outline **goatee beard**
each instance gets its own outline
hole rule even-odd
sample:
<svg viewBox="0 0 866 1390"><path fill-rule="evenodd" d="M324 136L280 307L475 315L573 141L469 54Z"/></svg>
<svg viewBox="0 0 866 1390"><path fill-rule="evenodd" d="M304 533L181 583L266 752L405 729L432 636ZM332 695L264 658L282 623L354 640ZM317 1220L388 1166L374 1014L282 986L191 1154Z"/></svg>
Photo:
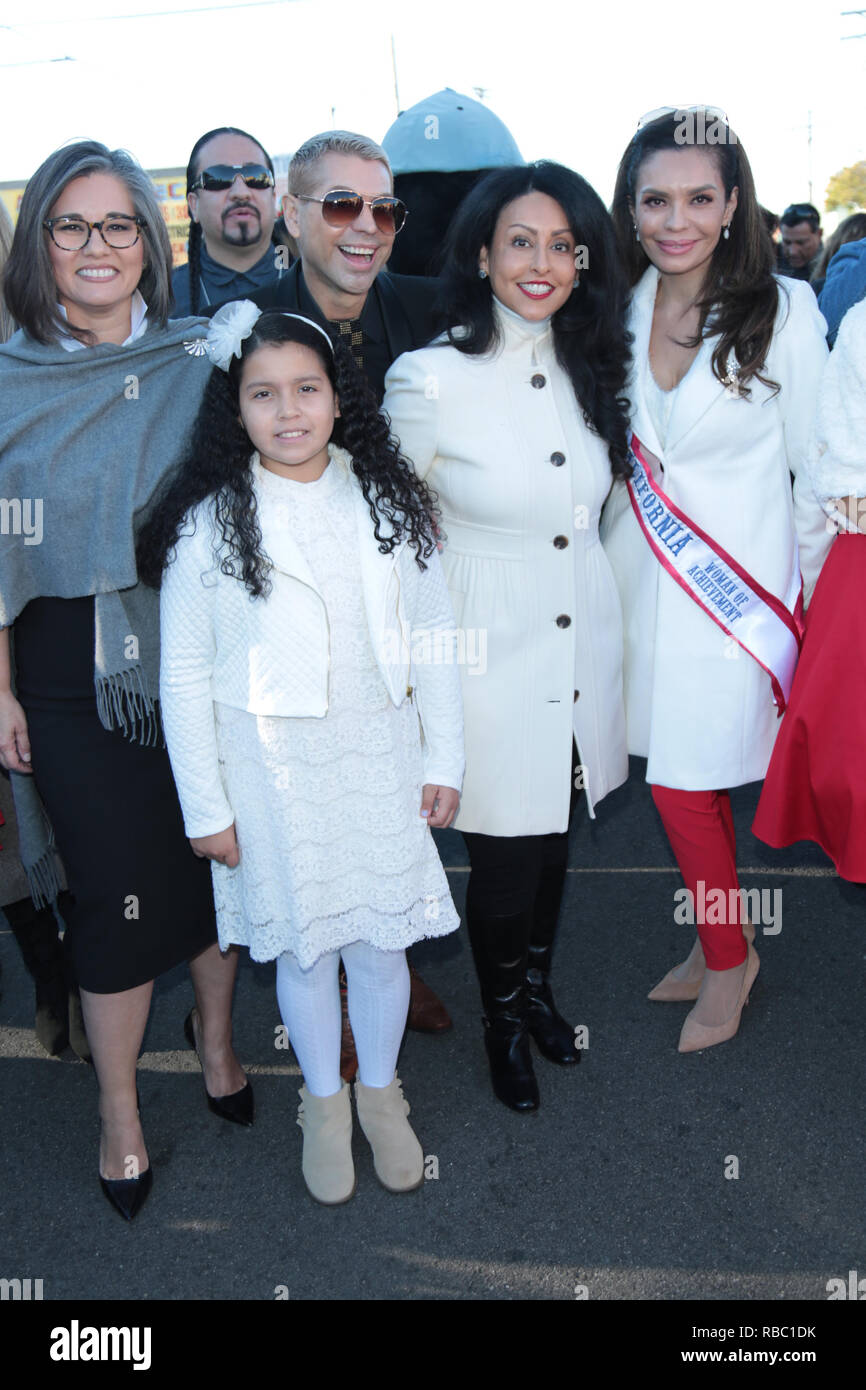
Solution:
<svg viewBox="0 0 866 1390"><path fill-rule="evenodd" d="M253 244L262 238L262 226L260 218L254 220L241 220L228 229L226 223L223 224L223 238L230 245L237 245L244 246Z"/></svg>

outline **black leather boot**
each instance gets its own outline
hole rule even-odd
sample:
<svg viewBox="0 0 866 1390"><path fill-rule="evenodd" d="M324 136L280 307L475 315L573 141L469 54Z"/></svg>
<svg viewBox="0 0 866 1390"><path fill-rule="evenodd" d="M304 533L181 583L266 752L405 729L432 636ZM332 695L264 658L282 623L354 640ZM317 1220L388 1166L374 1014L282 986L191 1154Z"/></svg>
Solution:
<svg viewBox="0 0 866 1390"><path fill-rule="evenodd" d="M17 942L25 965L34 982L36 998L35 1030L38 1041L49 1055L58 1056L69 1043L68 997L62 944L58 936L58 924L51 905L36 911L29 898L3 908Z"/></svg>
<svg viewBox="0 0 866 1390"><path fill-rule="evenodd" d="M543 870L536 899L531 938L528 952L526 978L528 1001L528 1029L543 1056L558 1065L574 1065L580 1061L580 1052L575 1046L575 1031L556 1009L549 981L553 950L567 865L563 863Z"/></svg>
<svg viewBox="0 0 866 1390"><path fill-rule="evenodd" d="M525 979L530 921L528 914L494 917L473 911L467 901L467 925L484 1007L485 1042L494 1093L501 1102L517 1111L535 1111L539 1105L538 1088L532 1065L527 1025L528 1003Z"/></svg>

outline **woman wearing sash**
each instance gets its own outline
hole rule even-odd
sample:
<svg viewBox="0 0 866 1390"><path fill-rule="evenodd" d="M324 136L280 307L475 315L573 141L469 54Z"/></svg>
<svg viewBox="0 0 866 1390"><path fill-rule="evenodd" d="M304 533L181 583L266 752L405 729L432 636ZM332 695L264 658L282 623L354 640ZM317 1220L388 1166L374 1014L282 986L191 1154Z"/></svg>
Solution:
<svg viewBox="0 0 866 1390"><path fill-rule="evenodd" d="M471 866L466 898L466 920L484 1008L485 1041L494 1093L507 1107L528 1112L540 1104L529 1041L551 1062L570 1066L579 1060L573 1029L557 1011L550 988L551 963L566 872L569 814L582 788L590 808L628 776L622 691L621 615L613 576L598 540L598 518L613 476L627 469L625 289L609 217L597 195L579 175L557 164L543 162L490 173L465 199L452 226L443 278L443 301L452 329L439 342L398 358L387 375L384 406L406 457L439 496L444 534L443 566L457 622L465 722L466 770L456 827L464 833ZM581 767L573 776L575 739Z"/></svg>
<svg viewBox="0 0 866 1390"><path fill-rule="evenodd" d="M171 249L149 178L129 156L94 142L78 142L51 154L27 184L5 277L5 300L20 329L0 350L0 495L18 504L0 538L0 756L5 767L33 777L51 819L73 897L65 940L78 984L100 1092L100 1177L107 1200L130 1221L149 1194L152 1179L137 1101L136 1068L155 976L189 959L197 1001L197 1035L210 1105L227 1118L252 1123L252 1093L232 1049L230 1012L236 957L217 948L209 863L189 852L158 717L159 597L137 582L134 528L177 457L210 373L199 320L169 322ZM12 685L10 627L14 634L15 678Z"/></svg>
<svg viewBox="0 0 866 1390"><path fill-rule="evenodd" d="M696 912L698 937L687 959L668 973L650 995L653 1000L696 1000L682 1028L678 1049L685 1053L732 1038L759 967L752 926L742 920L729 789L764 777L800 647L801 572L808 600L830 541L805 471L807 445L826 348L824 323L808 285L776 278L746 155L722 113L699 109L655 112L641 122L620 163L613 212L624 263L633 288L629 319L635 357L630 387L635 462L631 480L616 485L606 509L602 535L622 597L625 625L625 688L629 752L648 758L647 779Z"/></svg>

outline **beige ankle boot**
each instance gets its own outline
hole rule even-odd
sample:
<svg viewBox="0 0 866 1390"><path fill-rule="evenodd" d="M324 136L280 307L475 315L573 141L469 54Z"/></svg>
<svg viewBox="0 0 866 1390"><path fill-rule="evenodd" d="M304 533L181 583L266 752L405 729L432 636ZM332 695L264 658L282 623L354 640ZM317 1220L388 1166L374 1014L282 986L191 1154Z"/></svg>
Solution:
<svg viewBox="0 0 866 1390"><path fill-rule="evenodd" d="M325 1098L312 1096L304 1085L298 1093L301 1098L297 1122L303 1132L302 1174L309 1192L314 1199L324 1205L337 1205L348 1201L354 1195L356 1183L351 1150L352 1118L349 1086L342 1081L340 1091Z"/></svg>
<svg viewBox="0 0 866 1390"><path fill-rule="evenodd" d="M388 1087L373 1088L356 1081L355 1091L359 1123L373 1150L375 1172L383 1186L391 1192L403 1192L419 1188L424 1182L424 1158L422 1148L406 1117L411 1109L402 1094L400 1079L396 1075Z"/></svg>

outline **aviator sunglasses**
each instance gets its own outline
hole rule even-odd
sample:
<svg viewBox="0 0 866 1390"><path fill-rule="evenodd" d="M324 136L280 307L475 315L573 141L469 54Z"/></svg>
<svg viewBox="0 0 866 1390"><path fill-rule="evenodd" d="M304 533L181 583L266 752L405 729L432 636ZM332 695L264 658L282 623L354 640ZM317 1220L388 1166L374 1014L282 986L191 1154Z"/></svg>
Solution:
<svg viewBox="0 0 866 1390"><path fill-rule="evenodd" d="M265 166L253 163L240 165L215 165L204 169L190 185L187 191L192 192L201 189L208 191L223 191L231 187L238 174L248 188L262 190L274 186L274 176Z"/></svg>
<svg viewBox="0 0 866 1390"><path fill-rule="evenodd" d="M378 230L386 235L396 235L402 228L408 215L408 209L400 199L386 195L366 199L356 192L347 190L334 190L319 198L306 195L297 195L299 201L307 201L321 204L323 219L329 226L342 229L350 225L360 214L365 205L369 207Z"/></svg>

